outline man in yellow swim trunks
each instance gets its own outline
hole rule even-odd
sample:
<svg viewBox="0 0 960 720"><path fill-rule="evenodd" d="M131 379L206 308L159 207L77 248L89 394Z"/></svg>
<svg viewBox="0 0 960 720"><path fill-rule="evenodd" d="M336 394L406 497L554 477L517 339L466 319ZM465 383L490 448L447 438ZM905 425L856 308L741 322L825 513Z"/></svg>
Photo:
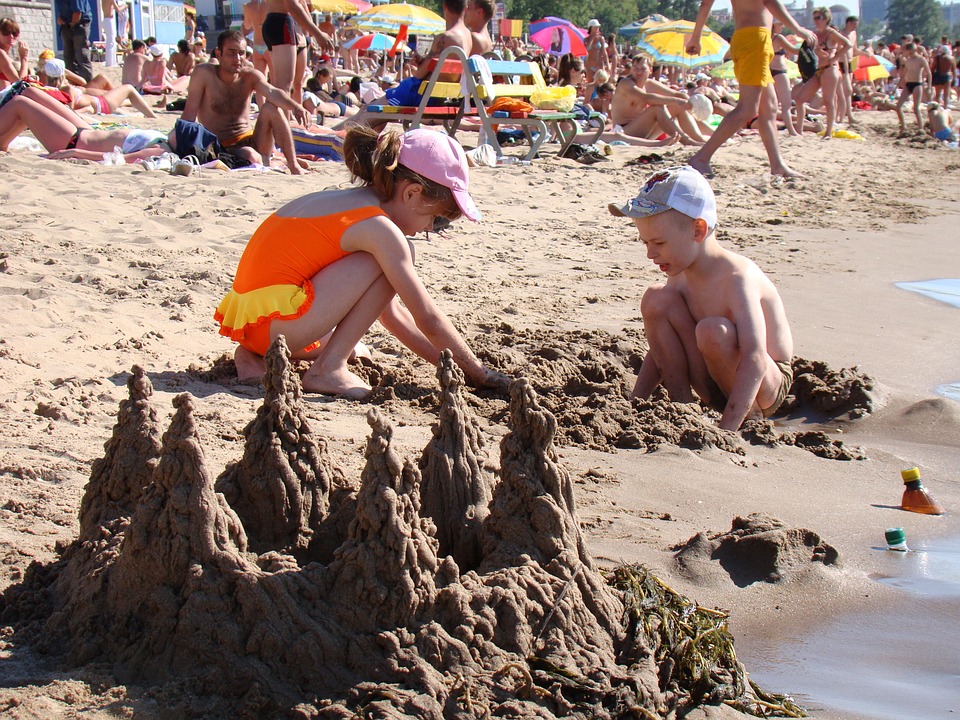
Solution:
<svg viewBox="0 0 960 720"><path fill-rule="evenodd" d="M734 62L735 73L740 87L740 98L734 110L727 114L707 142L688 160L688 164L709 177L712 173L710 162L714 153L728 139L754 119L769 160L771 174L792 177L799 176L785 164L780 152L776 123L778 107L769 65L773 55L771 27L773 17L779 20L788 28L812 44L816 44L816 39L812 32L801 27L779 0L731 0L736 30L731 40L730 54ZM700 54L700 39L714 0L701 0L695 27L687 46L687 53L696 56Z"/></svg>

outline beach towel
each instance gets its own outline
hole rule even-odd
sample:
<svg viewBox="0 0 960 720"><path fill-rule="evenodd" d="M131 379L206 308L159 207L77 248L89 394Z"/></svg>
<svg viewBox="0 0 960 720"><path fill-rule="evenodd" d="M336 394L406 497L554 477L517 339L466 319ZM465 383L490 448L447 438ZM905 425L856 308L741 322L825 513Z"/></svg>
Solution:
<svg viewBox="0 0 960 720"><path fill-rule="evenodd" d="M331 134L314 134L299 128L291 128L293 136L295 152L299 155L308 155L319 159L337 161L343 161L342 150L343 140L339 136Z"/></svg>

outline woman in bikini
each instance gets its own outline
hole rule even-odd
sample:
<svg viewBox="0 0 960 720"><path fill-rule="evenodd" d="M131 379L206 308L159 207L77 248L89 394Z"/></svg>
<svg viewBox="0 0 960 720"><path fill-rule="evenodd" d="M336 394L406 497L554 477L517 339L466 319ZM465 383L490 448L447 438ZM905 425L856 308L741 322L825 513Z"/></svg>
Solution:
<svg viewBox="0 0 960 720"><path fill-rule="evenodd" d="M784 27L782 22L774 19L772 27L774 55L770 62L770 70L774 80L774 85L780 109L780 118L791 136L799 135L794 123L791 111L792 107L791 88L787 75L788 69L786 60L788 53L791 57L796 56L798 48L791 45L782 32Z"/></svg>
<svg viewBox="0 0 960 720"><path fill-rule="evenodd" d="M18 62L15 62L11 56L13 44L19 40L20 30L18 23L13 18L0 18L0 89L5 88L14 82L26 77L29 73L29 51L26 42L21 40L18 45Z"/></svg>
<svg viewBox="0 0 960 720"><path fill-rule="evenodd" d="M50 159L77 158L99 161L118 146L125 152L127 162L161 154L170 148L162 144L169 139L164 133L133 128L118 128L111 130L95 130L77 114L38 88L20 82L0 92L0 150L6 151L11 141L24 130L30 130L34 136L50 153Z"/></svg>
<svg viewBox="0 0 960 720"><path fill-rule="evenodd" d="M346 135L343 151L346 166L360 187L315 192L291 201L265 220L251 238L240 259L233 285L215 313L222 334L240 343L234 354L239 379L261 378L264 370L263 356L277 336L283 334L294 358L313 361L303 378L304 390L361 400L370 393L370 385L347 368L348 359L369 328L377 321L417 355L436 365L442 350L448 347L469 381L477 387L504 386L508 378L484 366L429 294L416 271L411 236L464 216L475 221L481 217L468 193L467 161L461 146L445 134L426 129L378 134L367 126L353 126Z"/></svg>
<svg viewBox="0 0 960 720"><path fill-rule="evenodd" d="M815 25L814 32L817 38L816 52L818 60L818 68L815 75L793 90L793 99L796 103L797 119L797 131L802 134L805 114L805 105L816 95L817 91L821 91L826 113L826 125L823 135L824 140L832 138L837 109L837 89L840 78L838 59L846 49L850 49L853 45L848 38L831 26L832 15L830 10L824 6L813 10L813 18Z"/></svg>

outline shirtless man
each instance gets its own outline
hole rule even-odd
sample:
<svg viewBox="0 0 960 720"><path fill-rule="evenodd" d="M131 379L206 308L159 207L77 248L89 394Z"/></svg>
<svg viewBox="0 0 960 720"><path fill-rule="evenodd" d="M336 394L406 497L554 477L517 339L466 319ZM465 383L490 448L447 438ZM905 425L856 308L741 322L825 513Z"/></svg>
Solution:
<svg viewBox="0 0 960 720"><path fill-rule="evenodd" d="M184 38L177 42L177 51L171 54L167 62L167 69L175 72L178 77L185 77L190 75L194 69L196 64L194 55L191 52L189 43Z"/></svg>
<svg viewBox="0 0 960 720"><path fill-rule="evenodd" d="M106 67L112 67L117 66L117 33L115 17L115 13L121 9L116 0L100 0L103 20L102 23L105 45L105 52L104 63Z"/></svg>
<svg viewBox="0 0 960 720"><path fill-rule="evenodd" d="M292 93L294 82L298 47L297 32L298 27L316 39L323 52L332 53L334 49L334 42L332 38L317 27L312 20L305 0L264 0L266 13L262 27L262 38L269 52L270 72L270 80L272 85L288 93Z"/></svg>
<svg viewBox="0 0 960 720"><path fill-rule="evenodd" d="M463 16L464 21L471 32L472 48L468 55L484 55L493 50L494 43L489 33L489 24L494 12L494 6L492 0L468 0Z"/></svg>
<svg viewBox="0 0 960 720"><path fill-rule="evenodd" d="M931 102L927 104L927 109L929 124L928 130L933 137L946 143L957 143L957 129L960 128L960 123L954 123L951 115L948 109L942 107L936 102Z"/></svg>
<svg viewBox="0 0 960 720"><path fill-rule="evenodd" d="M611 117L615 131L621 131L626 135L639 138L653 139L664 133L686 145L696 145L705 141L690 112L691 106L688 99L680 93L669 89L657 82L649 79L650 63L646 56L638 55L631 60L631 74L623 77L617 86L611 104Z"/></svg>
<svg viewBox="0 0 960 720"><path fill-rule="evenodd" d="M924 127L920 112L920 105L925 84L931 80L932 74L927 60L918 54L916 44L908 41L902 48L900 71L900 82L899 87L901 91L896 108L900 124L900 132L905 132L905 121L902 108L907 99L913 98L913 108L918 130L922 131Z"/></svg>
<svg viewBox="0 0 960 720"><path fill-rule="evenodd" d="M263 74L245 64L246 41L240 31L224 31L218 38L219 64L208 63L198 66L191 76L186 103L181 120L198 123L216 136L222 148L244 159L269 165L275 143L280 146L291 174L300 174L290 127L283 110L290 111L300 123L306 123L306 112L287 93L267 83ZM256 123L251 130L250 115L251 97L255 91L261 94L268 100L261 107Z"/></svg>
<svg viewBox="0 0 960 720"><path fill-rule="evenodd" d="M787 27L814 46L818 43L813 33L801 27L785 8L780 0L731 0L736 30L731 41L730 53L734 60L735 72L740 88L740 98L735 108L725 116L710 138L688 161L690 165L705 175L711 174L711 159L720 146L755 118L759 118L756 125L768 157L771 174L792 177L799 175L785 164L781 156L776 125L778 105L769 65L773 55L771 21L775 16ZM700 56L700 39L714 0L702 0L695 26L687 47L688 54Z"/></svg>
<svg viewBox="0 0 960 720"><path fill-rule="evenodd" d="M837 114L838 120L845 118L849 124L855 123L852 112L852 85L853 59L855 54L859 54L857 30L860 19L856 16L850 16L846 18L844 29L840 32L851 42L850 47L841 49L838 59L841 78L837 88L839 110Z"/></svg>
<svg viewBox="0 0 960 720"><path fill-rule="evenodd" d="M148 61L146 50L146 44L140 38L132 41L131 51L125 57L122 72L122 84L128 84L132 85L139 91L141 90L143 81L143 70L145 65Z"/></svg>

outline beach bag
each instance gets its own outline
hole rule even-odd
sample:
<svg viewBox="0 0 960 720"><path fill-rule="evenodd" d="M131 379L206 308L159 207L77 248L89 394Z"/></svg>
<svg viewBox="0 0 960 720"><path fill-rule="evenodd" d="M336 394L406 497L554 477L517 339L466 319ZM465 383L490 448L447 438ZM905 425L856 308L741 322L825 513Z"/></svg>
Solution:
<svg viewBox="0 0 960 720"><path fill-rule="evenodd" d="M805 40L802 44L798 52L797 61L797 67L804 82L814 77L818 69L818 58L813 48Z"/></svg>
<svg viewBox="0 0 960 720"><path fill-rule="evenodd" d="M547 86L535 90L530 96L530 102L536 107L543 110L551 110L561 112L571 112L577 100L577 92L575 86Z"/></svg>

